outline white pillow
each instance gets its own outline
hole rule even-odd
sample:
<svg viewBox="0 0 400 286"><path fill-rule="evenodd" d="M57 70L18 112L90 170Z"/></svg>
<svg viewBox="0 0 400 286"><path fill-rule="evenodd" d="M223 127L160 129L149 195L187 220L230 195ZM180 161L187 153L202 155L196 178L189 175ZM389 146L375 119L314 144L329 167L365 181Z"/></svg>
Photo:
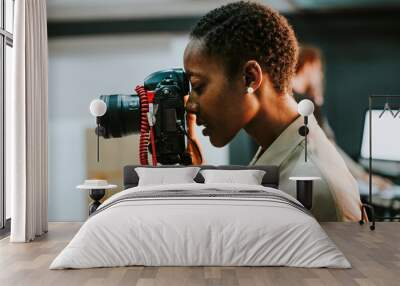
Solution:
<svg viewBox="0 0 400 286"><path fill-rule="evenodd" d="M138 186L155 185L172 184L195 183L194 179L200 169L199 167L193 167L171 168L154 168L137 167L135 170L139 177Z"/></svg>
<svg viewBox="0 0 400 286"><path fill-rule="evenodd" d="M266 172L262 170L217 170L211 169L209 170L204 170L200 171L205 180L205 183L229 183L244 184L257 185L261 185L264 176Z"/></svg>

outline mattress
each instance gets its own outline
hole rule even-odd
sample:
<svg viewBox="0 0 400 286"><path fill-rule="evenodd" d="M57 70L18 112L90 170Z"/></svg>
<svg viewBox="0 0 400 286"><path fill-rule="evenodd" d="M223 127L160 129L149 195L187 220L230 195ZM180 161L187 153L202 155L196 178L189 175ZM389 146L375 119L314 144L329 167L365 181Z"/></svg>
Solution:
<svg viewBox="0 0 400 286"><path fill-rule="evenodd" d="M50 269L112 267L137 265L152 266L274 266L351 268L350 264L343 254L330 239L315 219L297 200L277 189L262 186L233 184L192 184L159 185L155 186L139 186L125 190L109 198L86 221L75 236L50 265Z"/></svg>

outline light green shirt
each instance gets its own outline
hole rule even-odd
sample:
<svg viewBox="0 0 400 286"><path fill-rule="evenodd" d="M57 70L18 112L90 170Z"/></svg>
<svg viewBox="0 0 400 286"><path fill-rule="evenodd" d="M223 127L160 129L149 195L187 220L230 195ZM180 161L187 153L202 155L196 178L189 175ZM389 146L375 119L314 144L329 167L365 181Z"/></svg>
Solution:
<svg viewBox="0 0 400 286"><path fill-rule="evenodd" d="M299 135L298 130L304 124L304 119L300 116L284 130L265 152L261 154L262 148L260 147L249 165L274 165L279 166L280 172L280 176L279 189L295 197L296 197L296 182L289 180L290 176L317 176L322 179L313 182L313 201L312 212L318 221L357 221L361 219L361 203L357 183L348 170L343 160L335 148L326 136L316 121L314 115L309 117L308 127L310 131L307 137L308 160L305 163L305 140L303 136Z"/></svg>

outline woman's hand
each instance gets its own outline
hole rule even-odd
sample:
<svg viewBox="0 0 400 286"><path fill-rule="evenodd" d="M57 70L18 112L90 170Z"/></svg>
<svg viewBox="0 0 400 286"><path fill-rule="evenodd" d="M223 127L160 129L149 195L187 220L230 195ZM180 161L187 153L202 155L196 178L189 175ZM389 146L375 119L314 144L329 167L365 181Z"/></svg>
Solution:
<svg viewBox="0 0 400 286"><path fill-rule="evenodd" d="M393 182L390 180L386 178L376 175L372 175L372 184L376 187L381 191L382 191L392 186L393 186ZM367 184L369 181L369 173L367 172L366 171L362 178L364 182L365 181Z"/></svg>
<svg viewBox="0 0 400 286"><path fill-rule="evenodd" d="M372 181L375 186L381 191L382 191L392 186L393 184L394 183L390 180L386 178L380 176L374 175L372 177Z"/></svg>
<svg viewBox="0 0 400 286"><path fill-rule="evenodd" d="M186 117L187 133L191 140L188 140L188 143L186 151L190 154L191 154L192 160L192 164L195 165L200 165L205 163L204 155L201 147L200 142L195 132L196 116L195 114L187 112ZM185 106L188 100L189 96L185 96L184 99ZM197 144L197 149L196 147Z"/></svg>

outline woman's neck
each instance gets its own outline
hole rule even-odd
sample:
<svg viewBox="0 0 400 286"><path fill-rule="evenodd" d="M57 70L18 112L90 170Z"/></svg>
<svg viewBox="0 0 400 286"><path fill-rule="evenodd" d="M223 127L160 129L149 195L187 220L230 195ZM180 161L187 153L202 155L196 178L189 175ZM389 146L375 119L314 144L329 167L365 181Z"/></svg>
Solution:
<svg viewBox="0 0 400 286"><path fill-rule="evenodd" d="M287 94L280 95L268 93L268 96L260 96L260 109L256 115L244 128L247 133L265 150L271 145L288 126L299 117L297 110L297 104L293 97Z"/></svg>

